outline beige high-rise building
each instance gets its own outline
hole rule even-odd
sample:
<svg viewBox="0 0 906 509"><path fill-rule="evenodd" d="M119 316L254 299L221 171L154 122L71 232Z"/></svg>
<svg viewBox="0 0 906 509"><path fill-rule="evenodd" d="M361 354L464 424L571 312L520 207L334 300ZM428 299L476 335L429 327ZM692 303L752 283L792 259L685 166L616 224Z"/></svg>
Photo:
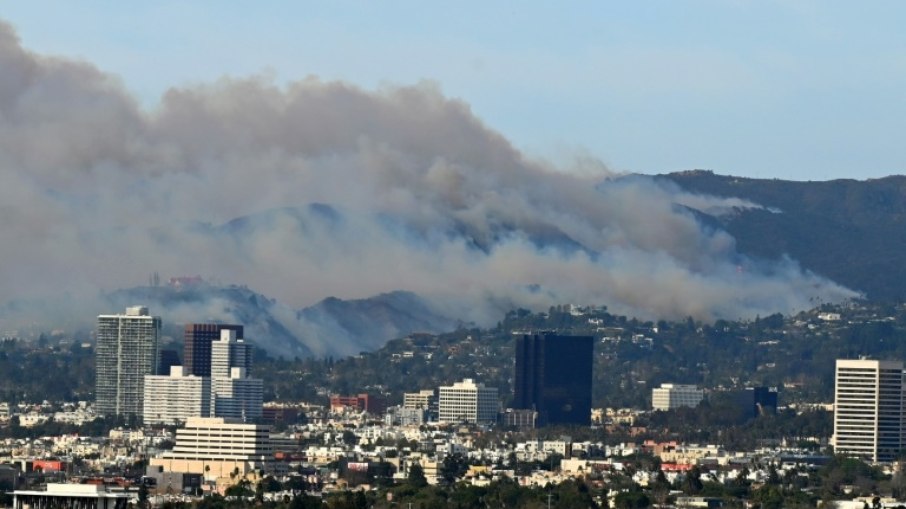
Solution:
<svg viewBox="0 0 906 509"><path fill-rule="evenodd" d="M834 414L834 435L833 440L835 453L857 456L877 463L895 460L906 442L904 438L904 408L904 365L902 361L859 360L839 359L836 362Z"/></svg>
<svg viewBox="0 0 906 509"><path fill-rule="evenodd" d="M164 471L202 474L209 479L228 476L238 469L238 474L243 475L254 470L270 471L273 466L273 450L269 436L270 430L268 426L244 423L222 418L200 418L190 417L185 426L177 430L175 446L172 450L150 460L150 465L162 467Z"/></svg>
<svg viewBox="0 0 906 509"><path fill-rule="evenodd" d="M403 408L412 409L427 409L432 406L432 402L436 400L437 397L435 391L430 389L428 390L423 390L413 393L404 393Z"/></svg>

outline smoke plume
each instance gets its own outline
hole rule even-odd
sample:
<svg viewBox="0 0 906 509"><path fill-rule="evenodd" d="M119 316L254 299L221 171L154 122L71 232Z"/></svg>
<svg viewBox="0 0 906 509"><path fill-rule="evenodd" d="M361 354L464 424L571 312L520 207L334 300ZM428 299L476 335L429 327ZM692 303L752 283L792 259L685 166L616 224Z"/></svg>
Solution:
<svg viewBox="0 0 906 509"><path fill-rule="evenodd" d="M0 296L5 300L67 292L78 296L144 283L153 270L164 276L192 275L245 284L295 309L329 296L356 298L403 289L425 296L450 315L483 323L499 319L501 310L516 306L544 309L553 304L586 303L645 318L736 318L797 310L854 296L853 292L801 269L793 260L765 265L741 257L727 233L702 226L689 208L710 212L758 206L744 201L689 194L645 177L621 178L604 170L594 175L529 160L498 133L481 123L465 102L445 97L432 82L367 91L347 83L310 78L281 87L264 78L223 79L209 85L169 89L151 111L143 110L117 79L87 63L34 54L22 47L12 28L0 23L0 259Z"/></svg>

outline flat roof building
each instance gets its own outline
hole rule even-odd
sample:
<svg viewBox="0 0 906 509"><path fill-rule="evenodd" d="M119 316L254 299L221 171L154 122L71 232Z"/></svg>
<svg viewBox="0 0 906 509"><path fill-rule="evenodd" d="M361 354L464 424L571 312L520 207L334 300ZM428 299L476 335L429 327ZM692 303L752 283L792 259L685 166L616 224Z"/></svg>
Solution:
<svg viewBox="0 0 906 509"><path fill-rule="evenodd" d="M652 408L655 410L661 410L665 411L683 407L697 407L704 397L704 392L695 385L690 385L667 383L662 383L661 387L652 389Z"/></svg>
<svg viewBox="0 0 906 509"><path fill-rule="evenodd" d="M106 486L91 484L74 484L48 483L46 491L17 490L13 492L13 509L60 509L64 508L87 509L125 509L132 498L132 494L120 492L110 492Z"/></svg>
<svg viewBox="0 0 906 509"><path fill-rule="evenodd" d="M175 446L172 450L150 460L150 465L162 467L164 472L179 472L203 474L207 479L228 476L237 468L241 475L259 469L270 471L273 466L273 450L270 438L270 428L264 425L245 423L222 418L204 418L190 417L183 428L177 429Z"/></svg>
<svg viewBox="0 0 906 509"><path fill-rule="evenodd" d="M220 333L219 339L211 343L210 358L210 377L231 377L231 368L237 367L245 369L247 371L251 369L252 361L252 345L239 336L236 330L229 329L223 329Z"/></svg>
<svg viewBox="0 0 906 509"><path fill-rule="evenodd" d="M537 424L541 426L557 424L589 425L591 417L593 346L593 336L568 336L551 333L527 334L516 337L516 360L513 408L537 411Z"/></svg>
<svg viewBox="0 0 906 509"><path fill-rule="evenodd" d="M375 415L383 415L387 408L385 399L380 396L366 393L362 393L357 395L331 395L329 401L331 411L342 411L346 409L350 409L361 412L366 412Z"/></svg>
<svg viewBox="0 0 906 509"><path fill-rule="evenodd" d="M220 417L248 422L260 419L262 413L263 393L263 380L248 375L252 364L252 345L239 337L237 331L232 329L223 329L220 333L220 339L211 343L211 405L211 416Z"/></svg>
<svg viewBox="0 0 906 509"><path fill-rule="evenodd" d="M834 431L833 443L835 453L857 456L875 462L893 461L898 457L906 440L904 440L904 386L903 361L857 360L837 359L835 374Z"/></svg>
<svg viewBox="0 0 906 509"><path fill-rule="evenodd" d="M183 374L183 366L172 366L169 375L146 375L144 385L143 420L144 424L173 424L186 422L189 417L206 417L210 415L211 407L211 378Z"/></svg>
<svg viewBox="0 0 906 509"><path fill-rule="evenodd" d="M451 423L490 424L496 421L498 409L498 392L496 388L488 387L471 379L464 379L463 381L455 383L451 386L443 386L439 388L439 421Z"/></svg>
<svg viewBox="0 0 906 509"><path fill-rule="evenodd" d="M244 368L231 368L229 377L211 377L212 398L211 405L213 416L239 420L243 422L249 422L258 420L262 417L263 401L263 379L248 377Z"/></svg>
<svg viewBox="0 0 906 509"><path fill-rule="evenodd" d="M97 412L101 415L109 416L122 415L141 415L143 411L144 385L144 376L155 374L159 363L159 341L161 325L161 318L150 315L147 307L141 306L127 307L125 314L98 316L96 334L96 390Z"/></svg>
<svg viewBox="0 0 906 509"><path fill-rule="evenodd" d="M221 339L221 331L230 330L235 332L236 338L244 339L244 327L240 325L204 323L186 324L184 330L184 356L185 375L211 376L212 343Z"/></svg>
<svg viewBox="0 0 906 509"><path fill-rule="evenodd" d="M404 393L403 404L403 408L416 409L429 409L432 405L436 406L437 396L436 390L428 389L413 393Z"/></svg>

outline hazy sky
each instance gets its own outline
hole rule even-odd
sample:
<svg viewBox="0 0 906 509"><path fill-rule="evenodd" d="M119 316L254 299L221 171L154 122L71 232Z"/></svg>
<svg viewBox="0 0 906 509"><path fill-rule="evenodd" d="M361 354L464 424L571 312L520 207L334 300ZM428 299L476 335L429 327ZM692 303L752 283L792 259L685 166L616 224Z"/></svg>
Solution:
<svg viewBox="0 0 906 509"><path fill-rule="evenodd" d="M147 109L153 109L167 88L210 82L222 76L269 75L281 83L316 75L326 80L341 79L369 89L434 80L446 96L467 101L474 113L529 155L559 161L590 153L618 171L653 173L696 168L737 175L813 180L847 177L868 178L903 172L906 150L902 138L906 124L906 2L729 1L573 2L566 8L555 2L216 2L212 1L100 2L0 2L0 17L15 26L25 47L36 52L86 60L119 77Z"/></svg>

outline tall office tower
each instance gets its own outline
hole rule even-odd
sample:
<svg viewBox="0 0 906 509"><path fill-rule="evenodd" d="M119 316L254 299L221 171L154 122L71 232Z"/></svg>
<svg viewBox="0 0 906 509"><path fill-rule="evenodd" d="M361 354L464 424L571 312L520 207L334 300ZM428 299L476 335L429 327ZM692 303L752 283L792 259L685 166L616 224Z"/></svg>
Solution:
<svg viewBox="0 0 906 509"><path fill-rule="evenodd" d="M161 323L160 317L150 316L146 306L127 307L125 314L98 316L96 336L96 390L97 412L102 415L141 415L143 411L144 376L155 374L159 360L159 342Z"/></svg>
<svg viewBox="0 0 906 509"><path fill-rule="evenodd" d="M237 337L237 330L223 329L220 338L211 344L211 360L210 364L212 397L211 398L211 416L253 421L261 417L263 394L263 383L261 379L249 377L248 371L251 367L252 349L250 344Z"/></svg>
<svg viewBox="0 0 906 509"><path fill-rule="evenodd" d="M192 375L184 375L182 366L172 366L169 375L146 375L144 385L143 421L145 425L154 424L173 424L179 422L186 422L189 417L206 417L210 415L211 388L211 378Z"/></svg>
<svg viewBox="0 0 906 509"><path fill-rule="evenodd" d="M857 360L837 359L836 364L834 430L834 445L835 453L854 455L876 462L894 461L906 442L904 435L904 384L903 363L899 361Z"/></svg>
<svg viewBox="0 0 906 509"><path fill-rule="evenodd" d="M538 414L538 425L569 424L590 425L593 351L593 336L562 336L551 333L539 334L523 335L516 338L516 360L514 408L536 410Z"/></svg>
<svg viewBox="0 0 906 509"><path fill-rule="evenodd" d="M187 324L184 329L184 358L185 374L209 377L211 376L211 347L213 342L219 340L223 330L234 330L238 339L242 339L244 335L244 329L242 325L217 324Z"/></svg>
<svg viewBox="0 0 906 509"><path fill-rule="evenodd" d="M462 422L484 424L496 422L498 407L498 392L496 388L487 387L470 379L465 379L461 382L455 383L451 386L439 387L439 418L440 422L455 423Z"/></svg>

